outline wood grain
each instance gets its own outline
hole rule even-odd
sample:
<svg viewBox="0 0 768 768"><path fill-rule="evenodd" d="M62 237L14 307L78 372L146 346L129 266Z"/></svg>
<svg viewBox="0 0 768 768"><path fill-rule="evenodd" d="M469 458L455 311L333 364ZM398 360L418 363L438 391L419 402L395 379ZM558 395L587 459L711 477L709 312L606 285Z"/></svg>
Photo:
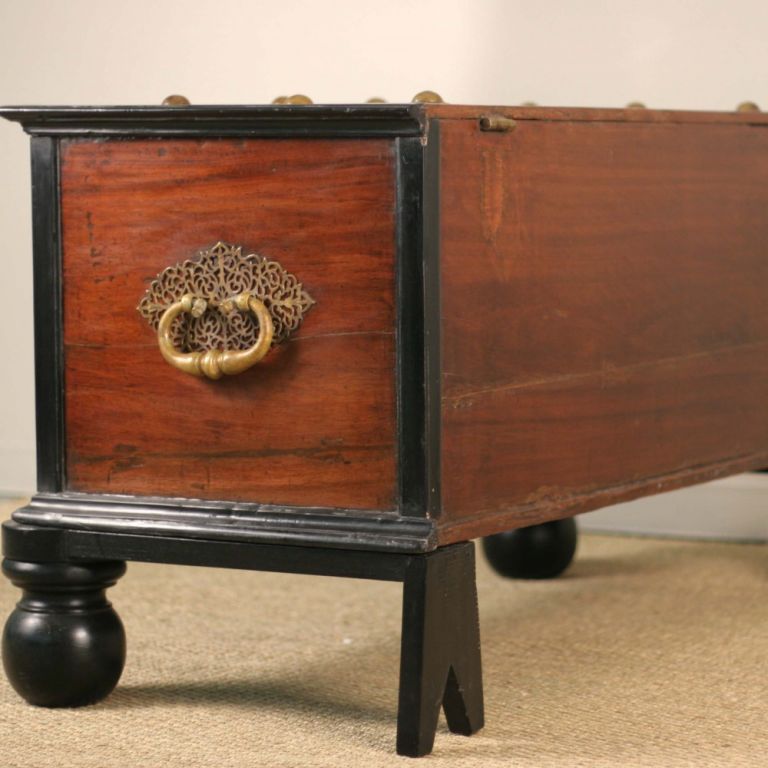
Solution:
<svg viewBox="0 0 768 768"><path fill-rule="evenodd" d="M393 509L396 483L394 380L394 176L391 143L384 140L167 140L104 141L64 141L61 166L66 369L67 487L71 490L257 501L267 503L377 509ZM278 261L301 280L317 302L294 337L246 374L214 382L196 379L171 368L159 355L155 334L134 309L150 280L166 267L219 240L236 243Z"/></svg>
<svg viewBox="0 0 768 768"><path fill-rule="evenodd" d="M481 133L471 120L441 121L442 419L443 543L560 517L614 502L768 463L768 411L765 407L768 349L768 130L745 124L700 124L524 121L510 134Z"/></svg>
<svg viewBox="0 0 768 768"><path fill-rule="evenodd" d="M510 117L520 121L575 122L595 122L604 123L615 122L634 123L705 124L711 125L717 123L733 125L768 125L768 112L758 112L684 110L669 110L638 108L601 108L505 105L461 105L440 103L421 105L429 119L478 121L481 116L492 114Z"/></svg>

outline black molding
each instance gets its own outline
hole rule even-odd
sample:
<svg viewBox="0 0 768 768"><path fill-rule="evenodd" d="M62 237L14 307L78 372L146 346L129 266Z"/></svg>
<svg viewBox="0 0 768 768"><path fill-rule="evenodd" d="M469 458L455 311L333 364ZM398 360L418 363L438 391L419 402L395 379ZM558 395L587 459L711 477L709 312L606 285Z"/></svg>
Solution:
<svg viewBox="0 0 768 768"><path fill-rule="evenodd" d="M98 562L120 560L211 567L334 576L393 581L404 581L413 563L427 564L425 558L445 558L461 552L469 552L474 565L474 543L466 542L445 546L431 553L391 553L289 545L267 544L210 539L192 540L172 536L162 537L151 535L70 529L54 529L24 524L12 520L2 523L2 554L6 559L20 562L58 563L82 561ZM467 578L467 586L474 586L473 573Z"/></svg>
<svg viewBox="0 0 768 768"><path fill-rule="evenodd" d="M161 540L170 537L284 545L406 553L424 553L436 547L434 523L424 518L404 517L394 513L307 507L294 508L248 503L70 493L36 494L29 504L13 513L13 520L24 524L61 529L153 535Z"/></svg>
<svg viewBox="0 0 768 768"><path fill-rule="evenodd" d="M397 581L403 581L409 558L408 554L347 550L331 548L270 544L210 539L194 539L138 533L44 528L7 521L2 525L4 557L11 560L39 562L62 562L119 560L292 573Z"/></svg>
<svg viewBox="0 0 768 768"><path fill-rule="evenodd" d="M62 490L65 480L65 438L63 372L61 268L58 140L46 137L32 137L31 144L33 227L35 372L36 390L37 482L39 491L53 492Z"/></svg>
<svg viewBox="0 0 768 768"><path fill-rule="evenodd" d="M440 251L440 120L432 120L429 127L424 158L423 189L424 204L423 217L424 320L423 342L425 370L425 430L428 489L428 501L427 510L430 517L437 518L441 512L441 358Z"/></svg>
<svg viewBox="0 0 768 768"><path fill-rule="evenodd" d="M403 515L425 516L428 508L425 427L425 373L423 349L423 314L424 302L423 279L423 238L422 221L423 147L419 138L400 138L395 141L396 165L396 221L397 255L396 299L397 313L397 411L399 507Z"/></svg>
<svg viewBox="0 0 768 768"><path fill-rule="evenodd" d="M425 120L423 105L418 104L366 104L362 105L259 105L225 106L218 105L171 107L166 106L50 107L33 106L0 108L0 116L20 123L29 134L84 136L243 136L294 137L307 136L352 137L418 136L422 134Z"/></svg>

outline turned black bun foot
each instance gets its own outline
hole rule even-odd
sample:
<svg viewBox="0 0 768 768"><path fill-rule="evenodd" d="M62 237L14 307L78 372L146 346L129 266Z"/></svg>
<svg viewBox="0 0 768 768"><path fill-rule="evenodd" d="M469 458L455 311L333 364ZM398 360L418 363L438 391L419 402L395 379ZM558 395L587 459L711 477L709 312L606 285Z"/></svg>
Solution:
<svg viewBox="0 0 768 768"><path fill-rule="evenodd" d="M5 559L2 572L24 592L22 598L6 622L2 643L3 663L7 677L16 691L31 704L48 707L73 707L93 703L107 696L117 684L124 666L126 642L122 622L105 597L105 589L114 584L125 571L125 562L65 563L33 563Z"/></svg>
<svg viewBox="0 0 768 768"><path fill-rule="evenodd" d="M535 579L544 579L556 577L564 571L572 561L576 549L577 539L577 527L573 517L496 534L483 539L484 552L491 566L501 575L512 578Z"/></svg>

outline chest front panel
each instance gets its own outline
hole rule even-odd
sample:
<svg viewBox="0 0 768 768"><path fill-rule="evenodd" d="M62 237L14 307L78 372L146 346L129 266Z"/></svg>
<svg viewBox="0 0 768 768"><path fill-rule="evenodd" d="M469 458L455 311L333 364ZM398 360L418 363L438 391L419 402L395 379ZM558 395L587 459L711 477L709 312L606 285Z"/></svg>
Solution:
<svg viewBox="0 0 768 768"><path fill-rule="evenodd" d="M395 237L393 152L389 140L276 140L266 139L94 140L64 140L61 150L61 197L65 368L66 486L68 490L390 510L396 502L394 259ZM213 381L176 371L159 355L157 335L135 308L147 287L164 268L191 258L221 240L278 262L301 281L315 302L295 333L246 373Z"/></svg>

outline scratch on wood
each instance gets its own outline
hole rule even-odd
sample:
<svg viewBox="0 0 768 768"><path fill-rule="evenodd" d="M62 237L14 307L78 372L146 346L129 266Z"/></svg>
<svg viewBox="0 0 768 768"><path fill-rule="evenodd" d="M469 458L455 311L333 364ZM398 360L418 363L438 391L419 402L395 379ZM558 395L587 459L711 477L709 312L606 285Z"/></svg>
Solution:
<svg viewBox="0 0 768 768"><path fill-rule="evenodd" d="M78 463L91 465L106 462L114 462L113 468L119 471L142 465L148 460L196 460L209 461L213 459L261 459L278 458L284 456L298 456L333 463L348 463L347 453L376 452L389 449L389 445L368 445L342 446L332 441L326 444L304 448L272 448L208 452L204 451L182 452L145 452L134 455L119 454L93 455L77 454Z"/></svg>
<svg viewBox="0 0 768 768"><path fill-rule="evenodd" d="M697 359L714 358L721 355L738 351L753 350L768 346L768 340L762 341L730 346L678 356L673 356L644 361L624 366L613 366L605 363L600 369L576 373L568 373L516 382L506 383L443 396L442 401L456 408L461 401L484 395L567 383L571 381L587 381L591 379L599 379L602 387L628 380L630 373L651 369L656 367L672 365Z"/></svg>

